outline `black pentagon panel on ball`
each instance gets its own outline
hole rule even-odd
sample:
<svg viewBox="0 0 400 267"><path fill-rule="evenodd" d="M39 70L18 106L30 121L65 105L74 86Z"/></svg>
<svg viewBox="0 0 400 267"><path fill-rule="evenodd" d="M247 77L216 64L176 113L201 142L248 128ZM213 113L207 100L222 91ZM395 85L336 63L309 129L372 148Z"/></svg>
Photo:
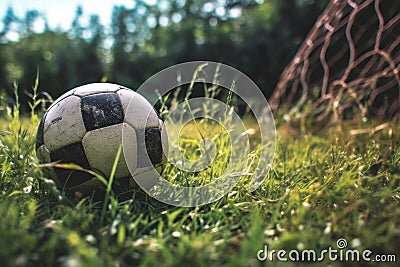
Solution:
<svg viewBox="0 0 400 267"><path fill-rule="evenodd" d="M86 169L90 169L90 166L84 152L82 144L80 142L71 144L50 152L50 158L52 162L61 161L61 163L73 163L78 165ZM61 184L67 188L78 185L86 181L91 180L92 176L85 172L59 168L53 168Z"/></svg>
<svg viewBox="0 0 400 267"><path fill-rule="evenodd" d="M43 138L44 132L44 124L46 117L47 113L45 113L40 121L37 131L36 140L36 145L35 143L36 149L36 150L41 146L44 144L44 136Z"/></svg>
<svg viewBox="0 0 400 267"><path fill-rule="evenodd" d="M120 123L122 123L124 119L124 113L123 108L120 101L118 97L115 93L100 93L98 94L90 95L82 97L81 102L81 110L84 123L86 130L89 131Z"/></svg>
<svg viewBox="0 0 400 267"><path fill-rule="evenodd" d="M154 165L161 163L162 159L162 152L161 133L159 128L147 128L143 131L137 131L137 140L143 140L143 136L144 134L145 144L138 143L138 162L137 164L139 168ZM147 150L147 157L145 154ZM150 159L150 163L149 160L147 160Z"/></svg>

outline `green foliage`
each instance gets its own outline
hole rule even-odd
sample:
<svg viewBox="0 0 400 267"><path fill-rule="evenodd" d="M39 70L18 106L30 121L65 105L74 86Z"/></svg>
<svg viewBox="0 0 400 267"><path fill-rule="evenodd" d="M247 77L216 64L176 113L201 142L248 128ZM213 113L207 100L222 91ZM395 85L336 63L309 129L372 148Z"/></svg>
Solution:
<svg viewBox="0 0 400 267"><path fill-rule="evenodd" d="M279 128L278 148L271 171L259 189L252 193L245 188L248 177L244 176L229 194L217 202L196 208L179 208L166 205L139 194L131 200L119 204L111 190L112 179L98 178L108 185L108 200L99 204L86 199L74 204L52 188L41 172L36 160L33 146L38 119L33 112L29 118L20 117L17 105L1 119L1 140L0 214L2 221L0 228L0 262L2 266L50 266L59 265L108 266L180 266L184 265L201 266L261 266L265 264L256 260L257 253L266 244L272 249L291 249L302 248L320 251L330 246L335 248L336 240L342 237L359 250L370 249L376 254L398 254L400 231L398 222L400 194L400 141L397 128L388 128L369 136L361 135L349 136L332 130L318 136L300 136L292 129L288 130L283 124ZM188 157L197 155L197 146L187 145ZM187 135L182 142L198 143L198 136ZM182 179L173 181L183 185L193 177L181 173ZM216 162L215 171L223 167L223 159ZM167 170L163 173L168 177L172 171ZM202 127L199 123L188 127ZM67 168L78 168L78 166L63 166ZM33 100L32 108L39 103Z"/></svg>
<svg viewBox="0 0 400 267"><path fill-rule="evenodd" d="M5 28L0 35L0 78L0 90L6 90L11 97L13 81L18 81L20 89L22 106L27 109L28 98L24 93L34 81L38 69L43 90L55 98L69 89L85 83L100 81L104 76L109 81L135 88L159 70L177 63L195 60L209 60L228 64L246 73L256 82L266 95L270 94L279 77L280 72L293 54L327 1L301 1L297 0L281 1L273 0L263 1L188 1L175 0L171 1L158 1L158 5L152 5L144 1L137 1L133 8L114 7L111 25L101 25L97 16L90 16L85 22L86 11L79 7L68 31L63 31L46 28L42 31L36 32L32 26L36 20L43 18L36 11L29 11L23 19L16 17L11 8L4 19ZM11 41L7 39L9 33L14 33L18 28L19 40Z"/></svg>
<svg viewBox="0 0 400 267"><path fill-rule="evenodd" d="M27 128L22 126L19 110L18 90L15 86L15 95L17 103L12 109L7 109L6 120L8 124L6 129L0 131L1 138L0 147L2 152L0 156L2 162L1 166L2 184L0 185L1 195L6 195L13 194L15 190L19 190L27 186L34 186L35 182L33 178L36 174L35 164L34 161L35 157L33 152L35 143L32 134L34 131L38 120L35 114L31 117L30 126Z"/></svg>

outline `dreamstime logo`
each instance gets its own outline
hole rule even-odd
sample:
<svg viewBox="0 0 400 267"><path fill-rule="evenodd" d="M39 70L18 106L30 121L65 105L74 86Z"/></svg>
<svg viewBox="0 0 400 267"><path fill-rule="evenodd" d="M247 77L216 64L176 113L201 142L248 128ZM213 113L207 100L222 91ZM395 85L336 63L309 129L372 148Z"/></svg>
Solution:
<svg viewBox="0 0 400 267"><path fill-rule="evenodd" d="M161 137L163 146L163 151L169 163L183 172L190 173L198 172L206 169L214 162L218 150L214 140L205 138L200 146L201 155L195 160L186 158L182 150L179 146L179 137L185 125L196 119L205 118L219 124L229 136L229 149L225 148L230 153L223 173L206 185L187 187L174 184L162 178L154 167L150 167L145 171L141 170L138 172L134 163L127 159L127 165L137 184L147 193L159 201L172 205L191 207L203 205L213 202L221 198L229 192L246 172L245 165L251 152L248 135L241 117L235 112L231 103L226 103L215 98L207 97L195 97L184 101L169 111L168 115L164 120ZM215 86L228 90L228 95L233 94L240 98L255 117L260 134L260 149L258 157L258 164L254 169L250 183L250 190L254 191L262 184L270 168L274 155L276 134L273 116L268 103L261 91L252 80L241 72L229 66L213 62L196 62L178 64L158 72L142 84L137 91L147 99L153 107L162 98L168 95L173 90L182 86L197 83ZM122 136L123 146L123 152L126 159L131 158L132 150L127 148L129 139L123 132ZM136 143L145 143L145 137L138 135ZM137 155L143 157L150 163L149 155ZM134 106L128 104L127 113ZM146 122L141 125L145 128Z"/></svg>
<svg viewBox="0 0 400 267"><path fill-rule="evenodd" d="M347 247L347 243L346 239L342 238L341 238L337 240L336 244L339 249L343 249L343 248Z"/></svg>
<svg viewBox="0 0 400 267"><path fill-rule="evenodd" d="M330 247L319 252L311 249L297 250L292 250L288 251L283 249L279 250L268 250L268 246L264 244L264 248L257 252L257 259L261 261L281 261L304 262L321 262L327 260L334 262L336 261L343 262L358 262L362 261L369 262L396 262L396 255L392 254L379 254L373 255L372 251L367 249L362 251L347 248L348 245L346 239L341 238L337 240L336 245L337 249Z"/></svg>

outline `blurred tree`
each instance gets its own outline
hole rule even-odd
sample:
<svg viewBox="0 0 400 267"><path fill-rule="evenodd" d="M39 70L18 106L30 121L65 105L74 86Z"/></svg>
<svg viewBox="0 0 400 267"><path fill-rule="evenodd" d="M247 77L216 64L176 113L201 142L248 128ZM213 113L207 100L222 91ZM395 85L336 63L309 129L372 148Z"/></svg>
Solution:
<svg viewBox="0 0 400 267"><path fill-rule="evenodd" d="M75 58L75 73L73 81L75 86L81 84L100 81L104 73L104 72L100 57L101 49L104 39L104 31L103 27L100 23L98 15L91 15L88 22L88 26L84 26L82 21L83 19L83 12L82 7L79 6L76 11L75 17L72 23L70 33L74 42L75 51L71 51Z"/></svg>
<svg viewBox="0 0 400 267"><path fill-rule="evenodd" d="M17 42L7 41L1 44L1 49L0 58L2 62L0 69L0 73L2 78L0 86L4 89L12 96L13 85L14 81L18 83L20 98L26 108L26 104L29 97L27 93L30 90L39 71L40 85L41 90L47 92L55 98L71 88L84 83L99 81L104 74L103 67L100 58L100 53L103 45L104 35L104 30L97 16L91 16L87 26L82 25L82 9L78 7L70 32L55 32L49 29L46 22L44 32L37 32L34 26L37 20L41 18L40 14L36 11L28 11L24 19L19 21L18 27L6 26L4 30L13 31L13 28L18 28L20 37ZM14 23L15 19L11 20L12 10L9 13L6 20L10 23Z"/></svg>
<svg viewBox="0 0 400 267"><path fill-rule="evenodd" d="M194 60L207 60L225 63L237 68L253 78L267 96L277 82L280 73L315 20L327 0L314 1L310 0L269 0L264 2L260 0L158 0L156 5L144 0L137 0L131 9L121 6L114 7L112 14L112 22L108 30L101 25L97 16L87 16L81 7L77 8L75 17L68 32L61 32L46 28L43 32L37 32L33 25L41 18L39 13L30 10L23 19L18 19L10 8L3 20L5 25L0 35L1 46L0 59L3 63L0 68L0 88L10 88L13 81L17 81L24 90L29 89L33 83L38 68L39 69L41 88L56 97L70 88L84 83L100 81L101 77L105 75L109 81L135 88L156 72L173 64ZM12 41L9 37L18 31L27 33L20 35L18 41Z"/></svg>
<svg viewBox="0 0 400 267"><path fill-rule="evenodd" d="M35 23L38 19L40 17L40 13L38 11L34 10L30 10L26 12L24 22L24 29L21 31L24 36L28 36L32 35L35 31L34 26L35 28Z"/></svg>
<svg viewBox="0 0 400 267"><path fill-rule="evenodd" d="M19 19L15 15L13 9L9 6L4 17L2 20L3 24L3 28L0 32L0 63L1 61L0 68L0 83L3 87L6 83L8 71L7 70L7 65L9 64L10 60L9 56L5 53L5 48L8 41L8 34L13 28L15 24L19 23Z"/></svg>
<svg viewBox="0 0 400 267"><path fill-rule="evenodd" d="M4 17L2 21L3 21L3 28L0 33L0 42L3 43L8 42L7 37L6 35L15 28L14 26L18 24L20 21L16 15L11 7L8 7L8 8Z"/></svg>
<svg viewBox="0 0 400 267"><path fill-rule="evenodd" d="M150 5L144 1L138 1L135 7L130 10L121 7L114 10L113 22L114 42L113 51L114 59L111 77L117 81L126 81L128 85L138 86L148 77L163 68L177 63L194 60L208 60L222 62L233 66L243 71L256 81L268 96L271 92L273 87L277 82L280 72L295 52L296 48L303 39L327 1L287 0L289 1L270 0L261 4L248 0L206 1L181 0L166 1L160 0L156 6Z"/></svg>
<svg viewBox="0 0 400 267"><path fill-rule="evenodd" d="M124 7L120 6L121 7L114 7L112 18L112 27L113 47L112 51L113 61L109 75L110 75L112 80L119 81L123 81L127 84L132 84L132 77L133 73L131 73L131 64L128 59L130 50L132 45L130 39L131 39L132 29L130 33L127 27L138 27L130 21L131 19L129 15L130 11Z"/></svg>
<svg viewBox="0 0 400 267"><path fill-rule="evenodd" d="M2 54L7 57L7 61L5 65L6 70L5 79L2 84L2 88L4 88L11 94L13 82L17 81L21 100L25 104L29 98L25 92L30 92L38 71L40 75L40 80L41 90L49 92L54 96L61 94L70 83L72 77L70 70L74 63L70 61L69 53L73 48L73 44L65 33L57 33L49 31L41 34L32 34L27 37L20 38L19 42L3 44L2 50Z"/></svg>

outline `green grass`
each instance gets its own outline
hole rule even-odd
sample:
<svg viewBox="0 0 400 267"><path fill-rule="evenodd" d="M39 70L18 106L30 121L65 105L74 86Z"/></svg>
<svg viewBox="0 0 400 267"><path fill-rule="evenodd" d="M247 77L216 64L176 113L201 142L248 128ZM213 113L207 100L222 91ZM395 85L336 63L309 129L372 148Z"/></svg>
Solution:
<svg viewBox="0 0 400 267"><path fill-rule="evenodd" d="M97 205L87 200L75 203L56 190L52 184L42 173L35 156L34 143L38 117L33 113L28 117L20 118L17 107L1 117L0 148L0 266L71 266L75 263L87 266L261 266L273 263L258 261L256 255L267 244L270 249L313 249L320 251L329 247L336 249L336 241L340 238L346 238L350 248L354 244L359 251L370 249L375 254L395 254L400 261L400 145L399 125L394 125L372 135L364 134L349 136L349 125L343 124L344 130L338 131L334 127L322 135L300 135L297 131L282 124L278 129L277 150L272 168L262 186L252 193L247 190L246 185L251 177L245 176L228 195L214 203L194 208L181 208L169 206L150 198L138 198L119 205L110 191L105 205ZM184 184L194 176L182 175L174 182ZM193 140L187 140L187 150L193 149L194 158L197 154ZM224 163L221 156L221 162L214 166L214 174L219 173ZM297 263L278 263L275 258L273 264L296 267ZM372 128L374 122L362 124L363 128ZM331 266L343 266L343 262L336 262ZM172 169L166 171L165 175L174 174ZM326 266L328 262L315 264ZM356 266L362 263L348 263ZM389 264L376 264L383 267Z"/></svg>

